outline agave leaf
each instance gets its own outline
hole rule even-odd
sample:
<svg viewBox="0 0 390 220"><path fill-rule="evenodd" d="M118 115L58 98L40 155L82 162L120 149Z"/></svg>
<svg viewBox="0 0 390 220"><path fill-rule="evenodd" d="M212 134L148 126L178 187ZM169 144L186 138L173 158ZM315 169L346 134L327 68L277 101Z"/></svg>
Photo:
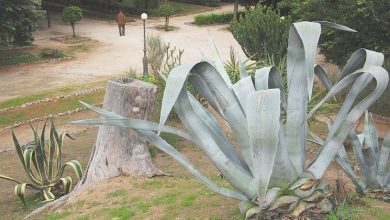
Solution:
<svg viewBox="0 0 390 220"><path fill-rule="evenodd" d="M46 157L45 142L45 137L46 123L47 125L46 120L42 129L40 139L40 143L36 145L38 146L36 147L40 147L42 152L44 156L43 157L44 160L43 160L45 167L46 168L47 168L48 162Z"/></svg>
<svg viewBox="0 0 390 220"><path fill-rule="evenodd" d="M378 149L377 137L375 127L371 121L368 111L365 112L364 126L365 142L362 149L363 156L368 174L368 186L374 188L378 187L379 185L377 178L377 155L380 153L377 153Z"/></svg>
<svg viewBox="0 0 390 220"><path fill-rule="evenodd" d="M40 183L43 185L48 185L49 183L49 181L46 174L45 159L45 155L43 151L42 152L41 142L36 130L31 126L32 129L34 134L34 145L36 146L35 149L35 160L39 175L42 182Z"/></svg>
<svg viewBox="0 0 390 220"><path fill-rule="evenodd" d="M192 134L196 141L198 147L202 149L224 176L228 182L230 182L234 187L238 189L250 198L256 194L256 187L254 187L254 180L251 173L241 167L239 164L235 163L223 153L221 149L224 142L220 142L220 137L200 118L192 108L188 95L186 90L183 89L175 106L175 110L178 114L181 121L190 133Z"/></svg>
<svg viewBox="0 0 390 220"><path fill-rule="evenodd" d="M342 168L346 174L351 180L355 185L357 187L357 191L360 192L361 192L366 188L366 184L365 184L359 180L355 173L348 162L347 162L340 157L338 156L337 155L334 159Z"/></svg>
<svg viewBox="0 0 390 220"><path fill-rule="evenodd" d="M21 182L17 181L17 180L10 177L4 175L0 175L0 179L4 179L7 180L12 181L18 184L21 184Z"/></svg>
<svg viewBox="0 0 390 220"><path fill-rule="evenodd" d="M54 135L54 129L53 125L54 123L52 120L52 125L50 129L49 140L49 155L48 172L48 178L51 179L54 177L54 161L56 149L56 143Z"/></svg>
<svg viewBox="0 0 390 220"><path fill-rule="evenodd" d="M332 89L311 111L308 115L309 118L321 104L333 96L338 92L356 80L359 79L371 80L367 78L367 74L371 74L375 78L377 85L374 91L368 96L357 104L347 115L346 119L336 128L336 121L331 128L335 130L334 134L329 136L323 148L320 152L315 160L308 169L316 178L320 178L323 174L340 147L351 129L353 124L357 121L367 108L379 98L384 91L388 83L389 77L387 71L381 67L375 66L368 67L365 67L347 76L335 85ZM361 87L357 92L361 92L365 87Z"/></svg>
<svg viewBox="0 0 390 220"><path fill-rule="evenodd" d="M274 164L279 141L280 117L280 89L270 89L249 93L246 110L249 138L251 146L253 161L253 174L256 182L256 186L258 186L258 198L261 209L263 203L265 203L265 199Z"/></svg>
<svg viewBox="0 0 390 220"><path fill-rule="evenodd" d="M138 131L138 133L142 135L145 139L151 143L159 149L163 151L172 157L184 166L189 172L200 180L204 184L213 191L221 195L231 198L243 201L249 201L244 195L239 192L228 189L217 185L211 181L205 176L198 171L185 157L174 148L156 134L150 131Z"/></svg>
<svg viewBox="0 0 390 220"><path fill-rule="evenodd" d="M285 189L293 183L291 182L295 180L298 178L298 174L296 170L290 160L288 155L287 148L283 132L283 129L279 129L279 141L276 155L271 177L270 187L279 187L283 189ZM281 128L283 127L282 123L281 121L279 127Z"/></svg>
<svg viewBox="0 0 390 220"><path fill-rule="evenodd" d="M364 182L365 186L368 182L367 175L368 177L367 169L365 164L363 155L362 150L362 142L360 142L358 137L354 129L351 129L351 130L348 136L352 144L354 152L356 159L364 180Z"/></svg>
<svg viewBox="0 0 390 220"><path fill-rule="evenodd" d="M322 84L326 89L328 91L330 91L333 85L332 82L329 77L326 73L324 69L319 65L317 65L319 64L315 65L314 70L315 75L316 75Z"/></svg>
<svg viewBox="0 0 390 220"><path fill-rule="evenodd" d="M67 162L63 165L63 169L64 168L67 166L71 166L75 172L79 180L82 178L83 173L81 165L77 160L71 160Z"/></svg>
<svg viewBox="0 0 390 220"><path fill-rule="evenodd" d="M246 112L246 107L248 95L249 94L256 91L254 86L253 84L252 77L250 76L246 76L248 77L242 78L236 83L232 86L232 88L240 104L243 111Z"/></svg>
<svg viewBox="0 0 390 220"><path fill-rule="evenodd" d="M26 164L25 166L23 154L21 146L18 141L13 130L12 131L12 136L16 151L20 161L21 161L22 165L24 168L27 173L28 171L26 169Z"/></svg>
<svg viewBox="0 0 390 220"><path fill-rule="evenodd" d="M373 51L361 48L355 51L348 60L346 65L344 67L337 81L337 82L344 78L346 76L364 67L371 66L382 66L384 59L384 58L383 54Z"/></svg>
<svg viewBox="0 0 390 220"><path fill-rule="evenodd" d="M73 185L73 181L71 177L67 176L67 177L60 178L59 182L61 183L59 184L62 184L64 191L65 194L68 194L71 190Z"/></svg>
<svg viewBox="0 0 390 220"><path fill-rule="evenodd" d="M43 190L43 194L45 199L45 202L47 202L55 200L55 196L54 195L51 191L51 187L48 187Z"/></svg>
<svg viewBox="0 0 390 220"><path fill-rule="evenodd" d="M277 199L269 209L270 210L274 210L280 213L288 213L295 208L299 201L299 197L295 196L282 196Z"/></svg>
<svg viewBox="0 0 390 220"><path fill-rule="evenodd" d="M27 184L28 183L19 183L21 184L17 184L14 189L15 195L21 200L24 205L26 205L25 198L25 191Z"/></svg>
<svg viewBox="0 0 390 220"><path fill-rule="evenodd" d="M367 116L366 116L368 120L367 121L367 129L365 130L366 136L367 137L365 140L367 145L369 144L372 149L374 150L375 154L375 161L376 165L378 165L379 155L379 147L377 131L374 123L372 114L367 111L366 112Z"/></svg>
<svg viewBox="0 0 390 220"><path fill-rule="evenodd" d="M220 75L212 65L206 62L201 62L189 67L176 67L169 75L164 93L160 121L160 127L163 122L164 124L168 114L172 107L171 105L176 102L171 100L172 96L177 101L178 93L177 87L181 87L182 91L186 89L182 86L187 79L182 75L187 75L191 72L189 80L196 90L209 102L212 107L217 106L217 109L224 118L229 124L238 141L240 146L240 150L245 162L250 166L252 159L250 155L250 150L246 125L243 121L246 121L245 115L240 106L231 88L228 87Z"/></svg>
<svg viewBox="0 0 390 220"><path fill-rule="evenodd" d="M23 157L24 163L26 167L26 173L29 178L33 183L34 184L38 185L42 184L42 180L40 176L36 176L34 172L31 168L31 162L36 162L34 158L33 157L35 153L35 149L27 149L23 151Z"/></svg>
<svg viewBox="0 0 390 220"><path fill-rule="evenodd" d="M378 166L378 176L384 178L388 169L387 167L389 155L390 153L390 132L388 132L383 141L381 148L379 161ZM389 182L385 182L385 180L383 180L383 182L382 186L387 184Z"/></svg>
<svg viewBox="0 0 390 220"><path fill-rule="evenodd" d="M298 23L294 23L290 28L288 44L287 65L288 90L287 111L286 137L289 155L291 161L299 174L303 172L306 147L307 122L305 121L307 108L307 103L311 96L313 84L314 72L314 64L317 45L321 31L320 25L316 23L306 22L302 22Z"/></svg>
<svg viewBox="0 0 390 220"><path fill-rule="evenodd" d="M218 138L221 143L218 147L220 148L223 153L233 161L239 165L249 173L250 173L250 170L248 166L237 154L230 143L222 128L221 128L216 120L211 113L200 104L197 100L192 94L188 93L190 99L191 105L194 111L213 132L215 134L214 137ZM194 140L193 143L195 143Z"/></svg>
<svg viewBox="0 0 390 220"><path fill-rule="evenodd" d="M226 83L228 87L232 87L232 83L227 72L224 67L224 65L221 59L217 48L209 32L209 40L210 46L212 50L213 54L213 60L216 68Z"/></svg>
<svg viewBox="0 0 390 220"><path fill-rule="evenodd" d="M195 64L184 64L177 67L173 68L168 77L166 82L166 86L164 91L160 117L160 131L165 123L176 101L179 96L179 94L183 87L185 87L186 81L191 69L192 69Z"/></svg>
<svg viewBox="0 0 390 220"><path fill-rule="evenodd" d="M139 130L144 130L157 131L160 129L159 124L152 122L144 120L124 118L101 118L97 119L88 119L70 122L76 124L101 125L110 125L125 128L129 128ZM183 138L192 141L190 142L194 142L194 141L190 134L181 130L180 129L168 126L163 126L160 132L174 134Z"/></svg>
<svg viewBox="0 0 390 220"><path fill-rule="evenodd" d="M240 79L242 79L248 76L249 76L242 61L240 60L242 59L238 59L238 63L240 75Z"/></svg>
<svg viewBox="0 0 390 220"><path fill-rule="evenodd" d="M285 94L285 89L282 82L281 75L277 68L273 66L271 67L266 67L256 70L254 79L255 87L257 91L262 90L264 90L272 88L279 88L281 92L280 93L281 95L280 100L281 98L281 103L283 110L286 110L287 106Z"/></svg>
<svg viewBox="0 0 390 220"><path fill-rule="evenodd" d="M261 211L261 208L259 207L253 207L249 209L245 214L245 220L253 219L256 216L260 215Z"/></svg>
<svg viewBox="0 0 390 220"><path fill-rule="evenodd" d="M338 30L350 32L357 32L357 31L346 26L330 22L326 21L314 21L317 23L321 24L321 27L336 29Z"/></svg>

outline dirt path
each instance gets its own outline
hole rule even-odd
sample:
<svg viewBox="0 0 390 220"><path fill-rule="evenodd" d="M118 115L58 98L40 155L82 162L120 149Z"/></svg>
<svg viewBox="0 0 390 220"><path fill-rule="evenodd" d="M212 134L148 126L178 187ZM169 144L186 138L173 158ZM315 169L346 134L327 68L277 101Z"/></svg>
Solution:
<svg viewBox="0 0 390 220"><path fill-rule="evenodd" d="M142 71L143 43L143 31L142 24L140 20L127 25L126 36L122 37L119 36L116 24L103 20L95 20L86 18L76 25L76 31L78 35L90 37L99 41L101 46L89 54L88 56L65 62L28 65L4 69L0 69L0 101L64 86L83 83L105 79L120 74L129 70L129 68L133 68L140 72ZM238 44L230 33L225 29L226 25L220 25L203 27L199 27L189 24L193 19L196 14L187 15L175 17L171 19L171 25L179 27L177 31L167 32L157 31L154 27L159 24L163 24L163 19L154 19L148 20L147 27L147 33L160 33L163 39L172 45L185 50L183 57L183 62L188 62L198 60L202 57L200 52L211 55L208 40L208 31L215 41L224 59L228 58L230 46L232 46L244 56ZM70 26L65 24L55 17L53 23L53 27L49 30L44 30L37 32L35 37L36 41L34 43L39 47L46 47L54 42L49 38L61 35L71 35L71 30ZM233 10L232 6L227 5L215 10L215 12L229 11Z"/></svg>

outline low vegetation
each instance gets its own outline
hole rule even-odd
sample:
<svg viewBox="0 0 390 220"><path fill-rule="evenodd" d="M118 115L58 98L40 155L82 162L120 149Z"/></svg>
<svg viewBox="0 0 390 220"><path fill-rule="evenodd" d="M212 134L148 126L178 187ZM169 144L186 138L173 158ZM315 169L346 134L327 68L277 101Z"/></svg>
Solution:
<svg viewBox="0 0 390 220"><path fill-rule="evenodd" d="M213 13L203 14L195 16L194 21L195 24L198 25L202 25L221 24L226 24L230 23L233 19L233 15L234 16L232 12L227 12L225 13Z"/></svg>
<svg viewBox="0 0 390 220"><path fill-rule="evenodd" d="M57 49L43 48L37 53L23 52L19 52L12 54L6 54L2 52L0 55L0 67L5 67L17 65L21 64L25 64L43 62L51 60L55 60L59 59L70 58L70 55L67 54L62 51Z"/></svg>

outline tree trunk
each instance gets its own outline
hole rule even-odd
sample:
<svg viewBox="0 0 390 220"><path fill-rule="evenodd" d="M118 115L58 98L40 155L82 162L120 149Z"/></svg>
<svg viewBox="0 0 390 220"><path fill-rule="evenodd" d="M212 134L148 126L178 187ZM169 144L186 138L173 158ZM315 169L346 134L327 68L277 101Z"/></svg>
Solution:
<svg viewBox="0 0 390 220"><path fill-rule="evenodd" d="M105 180L112 177L123 175L142 176L151 177L164 174L153 165L146 141L134 132L128 129L111 126L100 126L98 131L96 143L89 162L85 176L82 181L82 185L88 185ZM156 86L137 80L128 79L124 80L113 80L109 81L107 87L103 105L103 109L110 111L129 118L151 120L154 109Z"/></svg>
<svg viewBox="0 0 390 220"><path fill-rule="evenodd" d="M169 29L169 16L166 16L165 29L165 31L168 31Z"/></svg>
<svg viewBox="0 0 390 220"><path fill-rule="evenodd" d="M51 11L50 13L49 9L46 9L47 16L48 28L51 28Z"/></svg>
<svg viewBox="0 0 390 220"><path fill-rule="evenodd" d="M75 24L73 23L71 23L71 25L73 33L73 37L77 36L75 34Z"/></svg>
<svg viewBox="0 0 390 220"><path fill-rule="evenodd" d="M234 17L237 21L239 19L238 14L238 0L235 0L234 3Z"/></svg>

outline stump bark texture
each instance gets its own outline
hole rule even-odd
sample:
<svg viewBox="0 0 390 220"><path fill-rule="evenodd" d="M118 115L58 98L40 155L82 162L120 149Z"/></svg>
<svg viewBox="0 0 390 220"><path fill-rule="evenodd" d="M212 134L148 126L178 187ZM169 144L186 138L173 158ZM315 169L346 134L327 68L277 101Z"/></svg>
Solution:
<svg viewBox="0 0 390 220"><path fill-rule="evenodd" d="M98 132L95 146L93 151L84 177L81 184L88 185L105 180L109 178L122 175L141 176L151 177L164 174L153 165L146 141L133 131L127 129L111 126L100 126ZM151 120L154 110L155 99L157 88L155 85L136 80L128 79L117 79L108 82L103 104L103 109L110 111L129 118Z"/></svg>

